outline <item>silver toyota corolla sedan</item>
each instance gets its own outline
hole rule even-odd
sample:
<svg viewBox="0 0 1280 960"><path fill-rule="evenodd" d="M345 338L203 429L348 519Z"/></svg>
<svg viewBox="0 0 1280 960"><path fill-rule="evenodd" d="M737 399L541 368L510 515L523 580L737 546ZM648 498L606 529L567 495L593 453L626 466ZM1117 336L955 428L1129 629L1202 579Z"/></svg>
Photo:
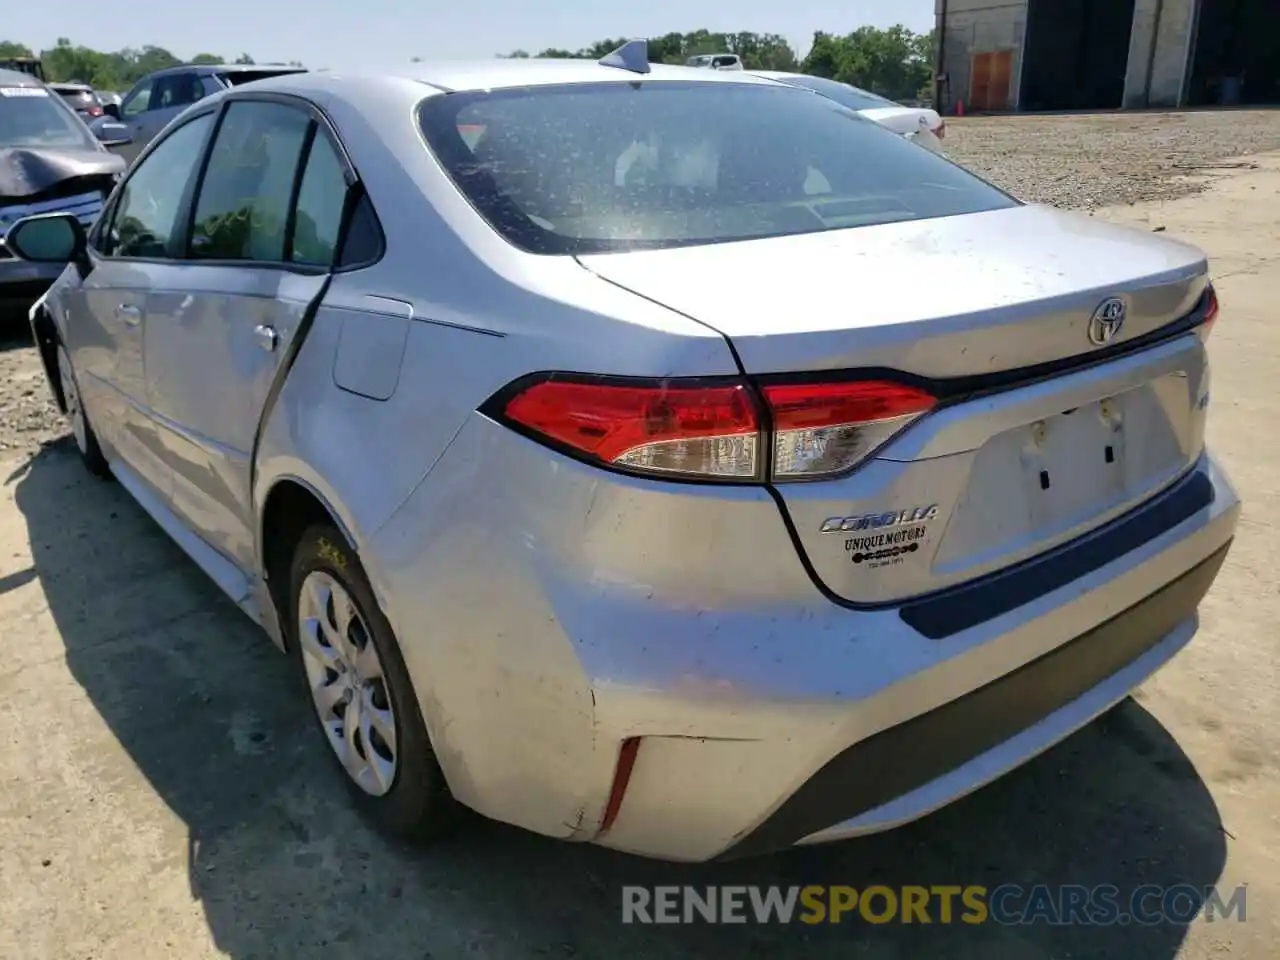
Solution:
<svg viewBox="0 0 1280 960"><path fill-rule="evenodd" d="M114 476L250 617L295 658L322 735L362 806L386 829L420 837L440 831L460 805L540 833L673 860L728 858L881 830L923 815L1021 764L1116 703L1186 645L1233 537L1240 502L1203 442L1209 391L1206 340L1218 310L1202 252L1172 240L1021 203L955 165L813 93L739 73L648 66L640 43L596 63L506 60L415 66L406 74L305 73L229 90L193 105L146 149L87 236L73 217L22 220L9 236L19 255L69 264L31 319L53 387L89 469Z"/></svg>

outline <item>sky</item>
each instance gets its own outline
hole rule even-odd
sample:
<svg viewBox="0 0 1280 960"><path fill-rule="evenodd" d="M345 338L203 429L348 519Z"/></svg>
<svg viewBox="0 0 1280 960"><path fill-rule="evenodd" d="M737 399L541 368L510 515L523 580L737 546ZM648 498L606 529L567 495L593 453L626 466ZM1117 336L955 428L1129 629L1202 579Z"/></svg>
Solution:
<svg viewBox="0 0 1280 960"><path fill-rule="evenodd" d="M44 3L4 0L5 12L0 21L0 39L21 42L37 51L53 46L59 36L102 51L156 44L184 60L204 51L231 59L246 51L259 62L298 60L311 67L352 68L411 59L487 57L521 48L533 52L552 46L575 49L609 36L644 37L699 29L782 34L803 57L816 30L842 35L864 25L886 27L899 22L918 32L933 27L933 0L650 0L501 0L425 3L420 0L228 0L122 5L72 0Z"/></svg>

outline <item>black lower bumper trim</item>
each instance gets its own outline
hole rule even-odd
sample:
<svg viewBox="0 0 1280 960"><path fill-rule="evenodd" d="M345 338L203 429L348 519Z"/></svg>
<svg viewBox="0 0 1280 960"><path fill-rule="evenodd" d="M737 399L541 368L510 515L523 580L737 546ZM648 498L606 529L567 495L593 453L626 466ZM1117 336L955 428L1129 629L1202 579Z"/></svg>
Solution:
<svg viewBox="0 0 1280 960"><path fill-rule="evenodd" d="M963 697L854 744L828 762L764 822L718 857L722 860L762 854L790 847L805 837L844 822L922 786L996 746L1072 702L1150 650L1182 622L1192 616L1212 584L1230 548L1230 542L1201 563L1144 600L1074 640Z"/></svg>
<svg viewBox="0 0 1280 960"><path fill-rule="evenodd" d="M1215 495L1211 479L1203 472L1195 472L1148 502L1101 529L1014 568L902 606L899 616L906 624L929 639L942 639L997 617L1080 578L1124 554L1137 549L1212 504Z"/></svg>

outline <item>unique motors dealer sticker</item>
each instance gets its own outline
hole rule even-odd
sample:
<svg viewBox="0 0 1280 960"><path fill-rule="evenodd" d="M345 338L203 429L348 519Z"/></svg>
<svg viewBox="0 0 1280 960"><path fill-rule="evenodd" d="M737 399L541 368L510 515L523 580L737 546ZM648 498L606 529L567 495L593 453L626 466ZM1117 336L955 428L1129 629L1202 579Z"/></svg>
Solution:
<svg viewBox="0 0 1280 960"><path fill-rule="evenodd" d="M906 556L919 551L929 531L929 522L938 516L938 504L911 507L905 510L830 518L823 523L821 532L860 532L858 536L847 537L844 541L844 549L853 563L872 569L902 564Z"/></svg>
<svg viewBox="0 0 1280 960"><path fill-rule="evenodd" d="M47 97L50 93L46 90L38 87L0 87L0 96L11 97Z"/></svg>

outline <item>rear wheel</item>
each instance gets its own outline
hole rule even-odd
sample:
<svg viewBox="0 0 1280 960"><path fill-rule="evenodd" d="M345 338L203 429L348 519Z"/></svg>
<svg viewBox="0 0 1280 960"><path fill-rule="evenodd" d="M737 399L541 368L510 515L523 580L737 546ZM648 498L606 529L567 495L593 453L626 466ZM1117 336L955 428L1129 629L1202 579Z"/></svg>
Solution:
<svg viewBox="0 0 1280 960"><path fill-rule="evenodd" d="M359 560L334 527L320 523L305 531L296 549L291 570L291 638L312 707L325 740L339 764L358 806L382 829L401 838L426 839L450 826L458 809L437 762L397 642L374 597Z"/></svg>
<svg viewBox="0 0 1280 960"><path fill-rule="evenodd" d="M59 344L57 350L57 363L60 386L66 409L66 413L78 451L87 469L99 477L109 477L109 467L88 420L68 352L63 344Z"/></svg>

